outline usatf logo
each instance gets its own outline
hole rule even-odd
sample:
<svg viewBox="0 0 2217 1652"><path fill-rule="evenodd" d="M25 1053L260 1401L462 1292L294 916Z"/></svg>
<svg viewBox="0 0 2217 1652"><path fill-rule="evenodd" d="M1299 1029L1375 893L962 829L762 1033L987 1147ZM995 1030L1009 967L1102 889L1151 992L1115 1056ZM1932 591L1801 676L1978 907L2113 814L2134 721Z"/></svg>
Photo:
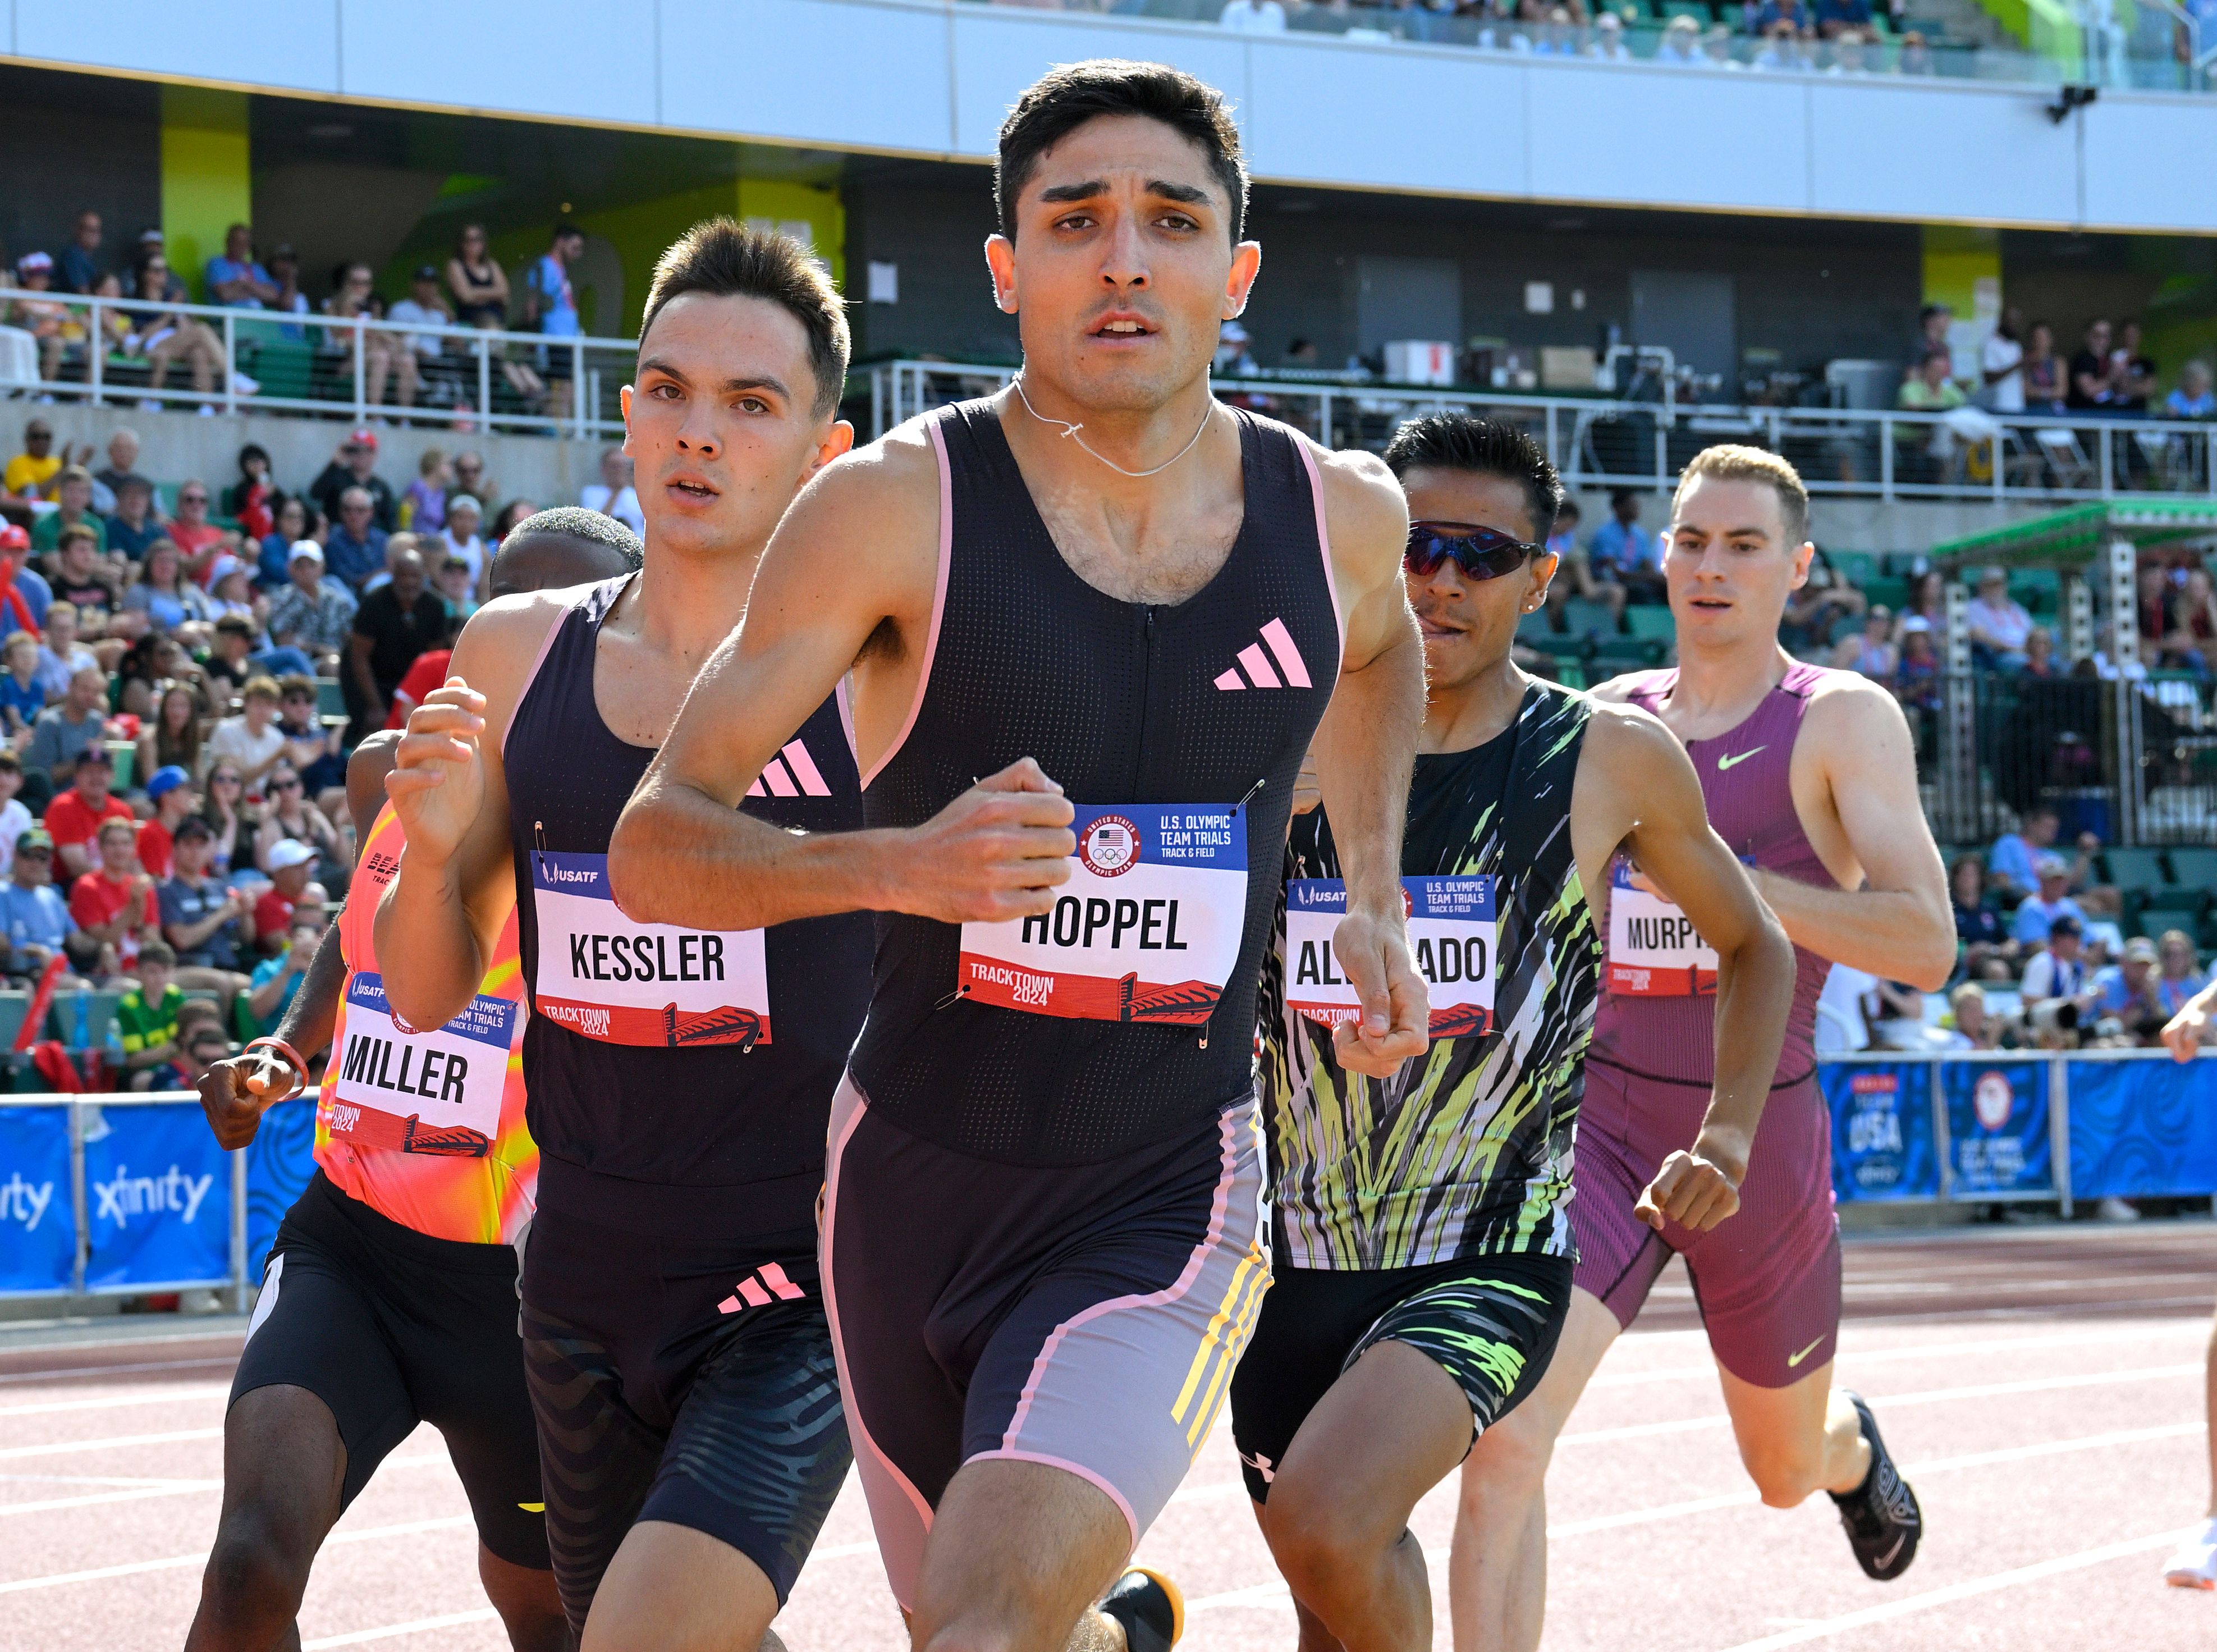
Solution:
<svg viewBox="0 0 2217 1652"><path fill-rule="evenodd" d="M1098 818L1087 828L1078 845L1079 857L1087 868L1098 876L1113 878L1128 872L1139 860L1139 846L1136 826L1122 816L1105 815Z"/></svg>
<svg viewBox="0 0 2217 1652"><path fill-rule="evenodd" d="M180 1211L188 1223L194 1221L214 1180L213 1172L193 1178L174 1164L160 1176L131 1176L126 1166L119 1165L114 1176L106 1181L89 1184L98 1203L95 1218L112 1220L119 1226L127 1226L131 1217Z"/></svg>
<svg viewBox="0 0 2217 1652"><path fill-rule="evenodd" d="M52 1182L27 1183L19 1172L12 1172L7 1183L0 1185L0 1221L22 1222L27 1233L35 1230L52 1200L55 1185Z"/></svg>
<svg viewBox="0 0 2217 1652"><path fill-rule="evenodd" d="M1267 644L1270 653L1266 657L1263 646L1250 644L1237 653L1238 665L1212 679L1217 690L1231 691L1249 689L1276 689L1288 686L1311 688L1312 681L1289 631L1280 618L1275 618L1260 628L1261 643ZM1271 662L1274 656L1278 668L1274 671Z"/></svg>
<svg viewBox="0 0 2217 1652"><path fill-rule="evenodd" d="M1979 1121L1986 1129L1998 1130L2007 1124L2013 1107L2014 1093L2008 1077L1999 1071L1990 1070L1979 1075L1973 1091L1973 1107Z"/></svg>

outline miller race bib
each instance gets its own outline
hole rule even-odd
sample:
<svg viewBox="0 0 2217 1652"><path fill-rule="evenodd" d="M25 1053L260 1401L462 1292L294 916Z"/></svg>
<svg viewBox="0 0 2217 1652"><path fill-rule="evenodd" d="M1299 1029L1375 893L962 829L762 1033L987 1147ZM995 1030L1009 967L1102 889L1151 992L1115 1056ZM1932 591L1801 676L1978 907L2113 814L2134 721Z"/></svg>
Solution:
<svg viewBox="0 0 2217 1652"><path fill-rule="evenodd" d="M1657 894L1634 886L1629 862L1620 857L1611 869L1607 971L1609 990L1628 996L1711 996L1717 988L1718 956L1677 906Z"/></svg>
<svg viewBox="0 0 2217 1652"><path fill-rule="evenodd" d="M1402 880L1410 945L1418 970L1430 986L1430 1036L1436 1038L1482 1035L1491 1030L1493 1020L1497 881L1492 875L1406 877ZM1312 1021L1328 1025L1359 1019L1361 1005L1354 989L1337 972L1331 937L1346 908L1345 885L1341 880L1298 879L1287 885L1286 989L1288 1005Z"/></svg>
<svg viewBox="0 0 2217 1652"><path fill-rule="evenodd" d="M488 1153L498 1130L509 1054L523 1007L515 1000L481 994L446 1025L426 1031L403 1030L391 1013L380 974L357 971L349 982L337 1062L338 1077L324 1113L330 1135L365 1147L422 1154L481 1157Z"/></svg>
<svg viewBox="0 0 2217 1652"><path fill-rule="evenodd" d="M1245 811L1230 805L1124 805L1078 807L1072 826L1079 843L1072 875L1049 913L1022 919L962 925L957 991L973 1001L1041 1014L1103 1020L1201 1024L1213 1013L1238 957L1244 927L1248 894Z"/></svg>
<svg viewBox="0 0 2217 1652"><path fill-rule="evenodd" d="M609 894L606 855L535 851L531 857L538 944L534 993L538 1012L586 1038L620 1044L667 1047L726 1043L769 1044L771 1030L763 931L700 931L667 925L632 923Z"/></svg>

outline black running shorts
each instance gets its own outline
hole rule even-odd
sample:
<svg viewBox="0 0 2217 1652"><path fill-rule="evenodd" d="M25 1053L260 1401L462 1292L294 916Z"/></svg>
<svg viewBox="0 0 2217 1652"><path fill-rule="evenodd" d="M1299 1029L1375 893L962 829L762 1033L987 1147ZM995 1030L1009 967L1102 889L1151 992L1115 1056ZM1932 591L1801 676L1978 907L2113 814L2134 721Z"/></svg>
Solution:
<svg viewBox="0 0 2217 1652"><path fill-rule="evenodd" d="M1265 1502L1272 1477L1310 1410L1369 1347L1387 1340L1406 1343L1435 1361L1455 1380L1473 1408L1473 1441L1529 1394L1547 1368L1567 1315L1573 1265L1568 1259L1528 1255L1466 1259L1418 1267L1363 1271L1281 1268L1231 1389L1233 1434L1251 1496Z"/></svg>
<svg viewBox="0 0 2217 1652"><path fill-rule="evenodd" d="M770 1236L754 1252L732 1243L634 1234L541 1207L525 1244L522 1327L528 1379L542 1441L550 1550L566 1614L580 1636L595 1593L625 1534L639 1520L665 1521L703 1532L747 1556L785 1601L852 1462L810 1231Z"/></svg>
<svg viewBox="0 0 2217 1652"><path fill-rule="evenodd" d="M516 1330L516 1253L508 1245L466 1243L428 1236L394 1222L340 1191L319 1170L279 1227L232 1387L231 1402L263 1386L292 1385L311 1391L331 1410L347 1453L340 1506L350 1504L385 1457L423 1421L440 1429L462 1482L484 1546L504 1562L543 1570L549 1566L538 1451Z"/></svg>

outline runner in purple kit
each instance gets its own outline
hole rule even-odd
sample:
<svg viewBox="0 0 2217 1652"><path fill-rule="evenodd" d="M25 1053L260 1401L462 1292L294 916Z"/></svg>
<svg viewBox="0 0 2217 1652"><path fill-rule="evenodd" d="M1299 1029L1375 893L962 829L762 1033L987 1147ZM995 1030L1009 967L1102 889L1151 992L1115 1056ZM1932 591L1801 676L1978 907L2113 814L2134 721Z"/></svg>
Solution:
<svg viewBox="0 0 2217 1652"><path fill-rule="evenodd" d="M1899 1576L1914 1558L1922 1519L1861 1397L1831 1383L1840 1309L1840 1253L1831 1187L1829 1117L1815 1081L1813 1035L1816 1001L1832 962L1934 989L1952 970L1955 947L1942 866L1922 814L1908 727L1893 697L1861 675L1796 662L1775 641L1785 602L1808 572L1807 494L1792 466L1764 450L1725 445L1696 455L1680 478L1664 564L1681 664L1604 684L1596 695L1655 711L1695 760L1714 829L1742 858L1796 947L1797 980L1784 1054L1751 1150L1737 1216L1703 1234L1634 1216L1634 1203L1666 1154L1693 1150L1713 1076L1714 957L1664 890L1621 862L1613 872L1606 969L1577 1139L1572 1219L1580 1252L1568 1321L1550 1370L1532 1398L1482 1438L1467 1463L1451 1572L1457 1646L1532 1649L1540 1642L1546 1581L1544 1476L1553 1444L1585 1384L1675 1252L1687 1259L1743 1461L1768 1505L1789 1508L1819 1488L1831 1493L1860 1564L1880 1581Z"/></svg>

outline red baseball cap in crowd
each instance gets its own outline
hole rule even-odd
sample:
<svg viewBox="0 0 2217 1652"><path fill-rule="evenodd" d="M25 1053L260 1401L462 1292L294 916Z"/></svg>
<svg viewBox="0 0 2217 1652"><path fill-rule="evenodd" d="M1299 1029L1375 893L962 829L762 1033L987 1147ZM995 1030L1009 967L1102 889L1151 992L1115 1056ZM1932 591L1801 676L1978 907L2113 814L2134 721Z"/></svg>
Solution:
<svg viewBox="0 0 2217 1652"><path fill-rule="evenodd" d="M0 552L23 550L29 548L29 535L24 529L13 523L0 523Z"/></svg>
<svg viewBox="0 0 2217 1652"><path fill-rule="evenodd" d="M379 439L374 430L366 426L354 430L349 439L349 445L366 448L375 451L379 447Z"/></svg>

